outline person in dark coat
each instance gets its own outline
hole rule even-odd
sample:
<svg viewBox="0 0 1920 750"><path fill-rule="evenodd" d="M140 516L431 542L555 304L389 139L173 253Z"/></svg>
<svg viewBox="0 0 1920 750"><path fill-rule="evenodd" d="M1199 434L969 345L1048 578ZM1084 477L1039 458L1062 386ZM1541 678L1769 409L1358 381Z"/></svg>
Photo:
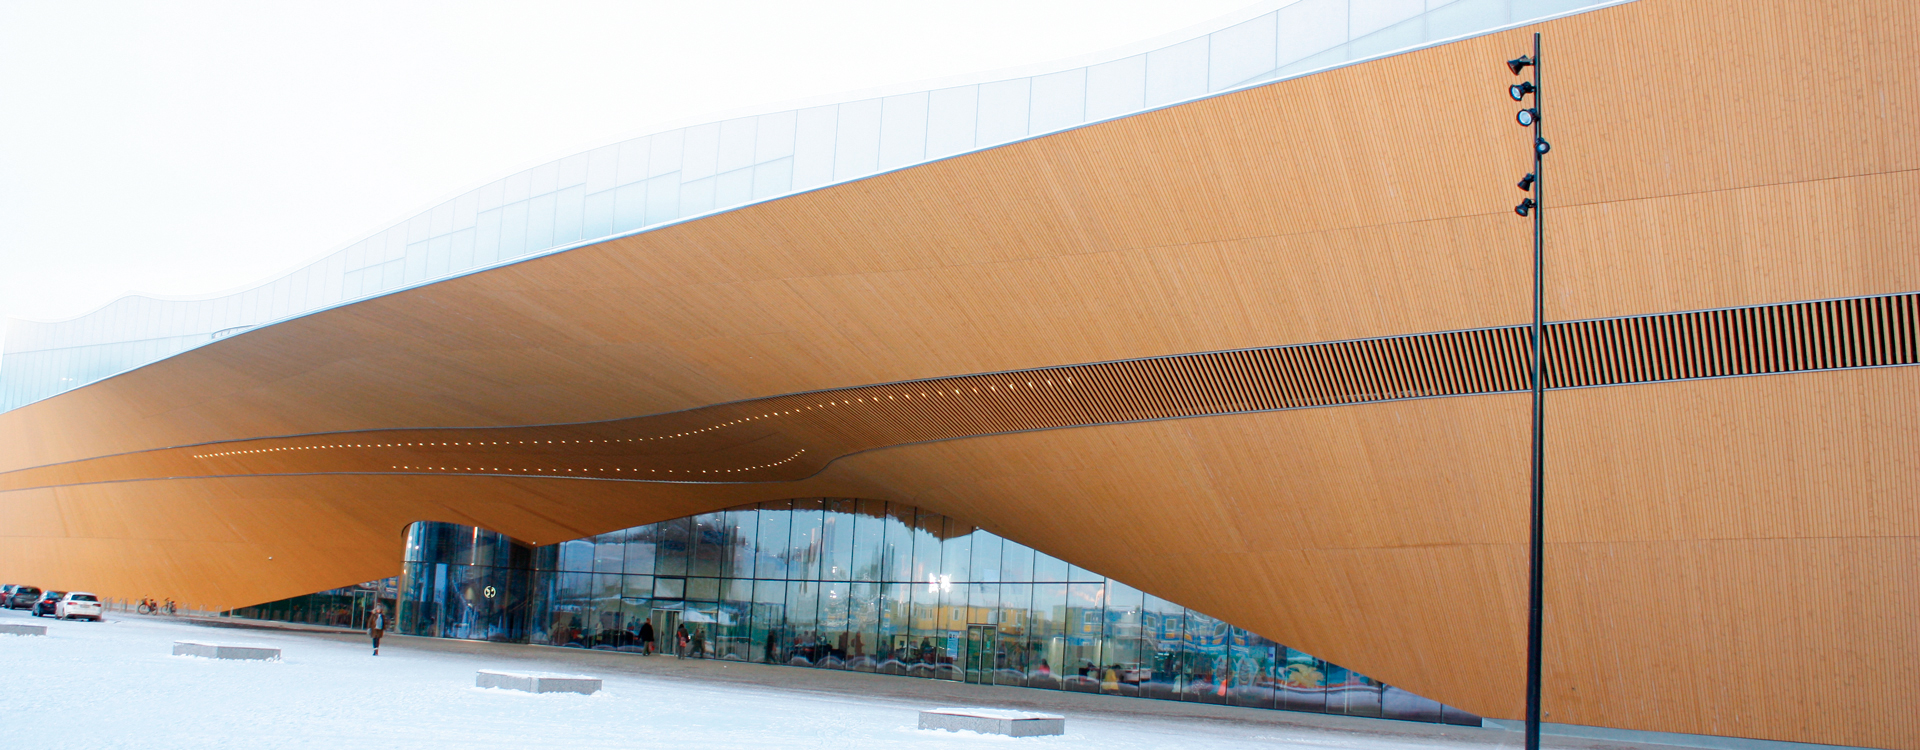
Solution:
<svg viewBox="0 0 1920 750"><path fill-rule="evenodd" d="M655 630L649 617L643 623L639 631L639 640L641 641L642 653L646 655L652 655L654 651L656 636Z"/></svg>
<svg viewBox="0 0 1920 750"><path fill-rule="evenodd" d="M368 630L372 643L372 654L377 656L381 638L387 625L387 619L383 605L376 605L368 617Z"/></svg>

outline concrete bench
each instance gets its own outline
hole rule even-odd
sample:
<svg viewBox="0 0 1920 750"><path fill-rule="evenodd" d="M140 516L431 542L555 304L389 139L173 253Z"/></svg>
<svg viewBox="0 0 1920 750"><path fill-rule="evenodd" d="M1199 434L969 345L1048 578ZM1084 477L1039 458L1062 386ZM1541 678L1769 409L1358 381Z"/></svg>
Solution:
<svg viewBox="0 0 1920 750"><path fill-rule="evenodd" d="M217 659L279 661L282 657L280 649L260 647L225 645L187 641L175 641L173 647L173 656L192 656Z"/></svg>
<svg viewBox="0 0 1920 750"><path fill-rule="evenodd" d="M985 734L996 734L1017 737L1064 735L1064 716L1050 714L982 708L940 708L919 712L919 728L953 731L969 731Z"/></svg>
<svg viewBox="0 0 1920 750"><path fill-rule="evenodd" d="M479 670L476 679L476 686L480 688L495 688L515 690L533 693L551 693L566 692L590 695L602 689L602 679L585 676L542 673L526 673Z"/></svg>
<svg viewBox="0 0 1920 750"><path fill-rule="evenodd" d="M0 634L4 634L28 636L46 636L46 626L38 625L0 624Z"/></svg>

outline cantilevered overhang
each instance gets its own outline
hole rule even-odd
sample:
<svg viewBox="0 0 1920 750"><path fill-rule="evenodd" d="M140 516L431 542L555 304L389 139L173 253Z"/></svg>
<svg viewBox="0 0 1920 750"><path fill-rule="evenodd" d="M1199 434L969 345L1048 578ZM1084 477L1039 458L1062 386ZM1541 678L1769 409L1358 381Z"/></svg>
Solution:
<svg viewBox="0 0 1920 750"><path fill-rule="evenodd" d="M1644 0L927 164L348 305L238 335L0 416L0 571L53 586L235 606L390 575L409 521L460 521L542 544L755 500L811 496L894 498L956 517L1440 701L1496 718L1518 713L1523 640L1527 400L1514 393L1512 326L1528 319L1529 226L1509 212L1528 157L1501 63L1539 29L1552 56L1547 317L1560 322L1548 416L1549 721L1839 744L1920 748L1914 686L1920 406L1912 320L1920 284L1920 66L1911 39L1920 10L1905 2Z"/></svg>

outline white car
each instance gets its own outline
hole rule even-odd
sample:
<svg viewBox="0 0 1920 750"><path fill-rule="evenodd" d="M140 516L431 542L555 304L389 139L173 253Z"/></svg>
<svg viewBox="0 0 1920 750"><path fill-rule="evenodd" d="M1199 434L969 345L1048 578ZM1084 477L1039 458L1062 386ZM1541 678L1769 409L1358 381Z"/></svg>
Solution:
<svg viewBox="0 0 1920 750"><path fill-rule="evenodd" d="M95 595L85 592L70 592L61 598L54 606L54 616L58 619L68 619L83 618L98 622L102 620L103 608L99 600Z"/></svg>

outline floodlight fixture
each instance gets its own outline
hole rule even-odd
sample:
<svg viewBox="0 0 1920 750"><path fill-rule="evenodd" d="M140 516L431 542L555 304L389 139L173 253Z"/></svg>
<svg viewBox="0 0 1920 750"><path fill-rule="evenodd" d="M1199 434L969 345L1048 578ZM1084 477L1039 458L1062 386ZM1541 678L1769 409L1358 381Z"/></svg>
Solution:
<svg viewBox="0 0 1920 750"><path fill-rule="evenodd" d="M1535 142L1535 150L1537 155L1546 155L1550 150L1551 146L1544 138L1536 137Z"/></svg>
<svg viewBox="0 0 1920 750"><path fill-rule="evenodd" d="M1515 101L1521 101L1529 94L1534 93L1537 89L1534 83L1526 81L1509 86L1509 97Z"/></svg>
<svg viewBox="0 0 1920 750"><path fill-rule="evenodd" d="M1514 208L1514 212L1521 217L1527 217L1532 209L1537 205L1532 198L1526 198Z"/></svg>
<svg viewBox="0 0 1920 750"><path fill-rule="evenodd" d="M1524 55L1506 62L1507 66L1514 75L1519 75L1522 69L1534 64L1533 60L1528 56Z"/></svg>
<svg viewBox="0 0 1920 750"><path fill-rule="evenodd" d="M1536 108L1527 108L1518 111L1516 114L1516 122L1523 127L1532 127L1538 119L1538 112Z"/></svg>
<svg viewBox="0 0 1920 750"><path fill-rule="evenodd" d="M1536 180L1536 175L1533 173L1527 173L1517 184L1520 190L1531 192L1533 184Z"/></svg>

